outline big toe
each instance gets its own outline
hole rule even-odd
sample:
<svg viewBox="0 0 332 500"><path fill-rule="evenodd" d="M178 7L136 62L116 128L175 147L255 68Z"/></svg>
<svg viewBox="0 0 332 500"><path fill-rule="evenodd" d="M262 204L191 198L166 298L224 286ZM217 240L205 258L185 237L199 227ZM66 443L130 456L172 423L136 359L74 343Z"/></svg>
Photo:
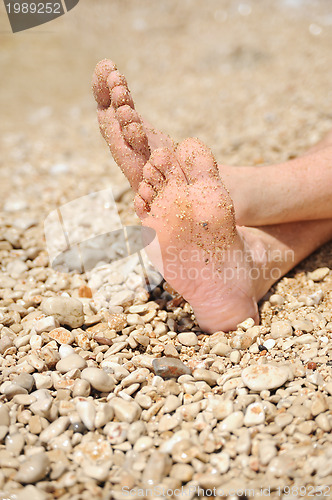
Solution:
<svg viewBox="0 0 332 500"><path fill-rule="evenodd" d="M219 177L217 166L216 162L210 149L199 140L195 138L188 138L180 143L177 148L176 153L177 158L186 177L188 183L191 184L202 178L211 177Z"/></svg>

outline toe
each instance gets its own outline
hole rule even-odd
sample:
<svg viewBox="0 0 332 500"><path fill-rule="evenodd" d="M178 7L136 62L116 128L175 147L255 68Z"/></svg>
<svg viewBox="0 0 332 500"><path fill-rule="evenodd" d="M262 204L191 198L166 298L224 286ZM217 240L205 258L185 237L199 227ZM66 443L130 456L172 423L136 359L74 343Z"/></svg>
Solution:
<svg viewBox="0 0 332 500"><path fill-rule="evenodd" d="M122 132L123 136L126 141L132 148L136 153L145 154L148 159L150 151L148 143L148 139L141 123L136 123L134 122L122 127Z"/></svg>
<svg viewBox="0 0 332 500"><path fill-rule="evenodd" d="M134 108L134 105L133 100L129 91L127 87L123 85L118 85L113 88L110 92L111 101L114 108L117 108L121 106L126 105L131 106L129 107Z"/></svg>
<svg viewBox="0 0 332 500"><path fill-rule="evenodd" d="M185 175L181 169L178 161L174 153L170 149L166 148L159 148L154 151L151 155L149 160L150 164L162 174L166 180L170 178L176 178L182 181L186 181Z"/></svg>
<svg viewBox="0 0 332 500"><path fill-rule="evenodd" d="M144 165L143 170L143 177L149 184L153 186L156 191L157 189L157 191L163 187L165 180L165 178L161 172L148 162Z"/></svg>
<svg viewBox="0 0 332 500"><path fill-rule="evenodd" d="M137 215L141 220L148 216L149 208L145 200L138 194L136 194L134 201L134 205L135 211Z"/></svg>
<svg viewBox="0 0 332 500"><path fill-rule="evenodd" d="M103 108L107 108L110 104L110 98L109 89L107 84L107 80L110 73L116 69L115 65L111 60L104 59L98 63L95 69L93 76L92 83L92 87L93 93L99 107Z"/></svg>
<svg viewBox="0 0 332 500"><path fill-rule="evenodd" d="M116 111L116 115L118 120L121 127L125 126L132 122L141 123L141 121L140 117L137 112L128 105L124 105L119 107Z"/></svg>
<svg viewBox="0 0 332 500"><path fill-rule="evenodd" d="M148 204L152 202L155 197L157 193L155 189L148 183L144 180L140 183L138 190L138 193L144 201Z"/></svg>
<svg viewBox="0 0 332 500"><path fill-rule="evenodd" d="M196 138L190 138L181 142L178 146L176 152L176 156L179 162L189 184L193 183L199 179L207 176L212 177L219 177L217 166L216 162L209 148Z"/></svg>
<svg viewBox="0 0 332 500"><path fill-rule="evenodd" d="M124 87L128 88L127 82L125 76L115 69L114 71L110 72L108 77L107 79L107 83L109 90L111 90L115 87L121 85L126 86Z"/></svg>

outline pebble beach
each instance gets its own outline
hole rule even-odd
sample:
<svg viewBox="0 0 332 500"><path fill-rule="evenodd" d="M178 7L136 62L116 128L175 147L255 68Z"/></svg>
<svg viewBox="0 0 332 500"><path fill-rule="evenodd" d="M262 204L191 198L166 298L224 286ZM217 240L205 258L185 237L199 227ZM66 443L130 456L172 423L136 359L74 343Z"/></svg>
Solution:
<svg viewBox="0 0 332 500"><path fill-rule="evenodd" d="M44 25L13 35L4 12L0 20L1 119L0 124L0 445L0 500L103 500L181 498L192 500L212 497L239 500L262 498L293 500L300 498L332 498L332 247L331 241L278 281L260 303L260 324L246 318L234 331L206 335L200 329L189 305L163 282L142 251L127 256L118 241L109 245L114 262L107 263L102 251L94 263L88 251L89 265L79 271L71 261L68 270L56 269L50 257L61 253L61 240L51 219L61 209L72 242L101 234L110 207L103 197L109 191L116 210L117 229L139 224L132 206L133 195L99 134L90 80L97 61L109 56L126 76L138 111L152 124L179 141L189 136L199 137L210 146L219 163L238 165L263 165L296 157L317 142L332 128L332 11L328 1L273 0L269 1L133 0L91 3L82 1L67 14ZM146 271L155 286L151 291L146 285ZM101 216L96 216L101 199Z"/></svg>

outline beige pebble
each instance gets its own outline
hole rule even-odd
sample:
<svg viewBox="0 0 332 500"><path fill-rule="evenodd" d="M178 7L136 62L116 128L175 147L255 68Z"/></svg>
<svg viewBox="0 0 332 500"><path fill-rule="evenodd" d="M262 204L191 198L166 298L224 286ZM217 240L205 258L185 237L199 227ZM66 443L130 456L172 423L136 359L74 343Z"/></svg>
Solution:
<svg viewBox="0 0 332 500"><path fill-rule="evenodd" d="M318 268L315 270L307 274L308 278L316 282L321 281L328 275L330 270L329 269L328 267L321 267L323 268Z"/></svg>
<svg viewBox="0 0 332 500"><path fill-rule="evenodd" d="M291 324L289 321L276 321L271 324L271 337L274 339L283 338L292 335L293 331Z"/></svg>
<svg viewBox="0 0 332 500"><path fill-rule="evenodd" d="M218 420L222 420L229 416L233 411L233 402L230 400L226 400L219 402L213 409L213 416Z"/></svg>
<svg viewBox="0 0 332 500"><path fill-rule="evenodd" d="M94 367L88 367L83 370L81 374L81 379L89 382L93 388L101 392L110 392L114 389L115 385L115 381L113 377L105 372L104 370Z"/></svg>
<svg viewBox="0 0 332 500"><path fill-rule="evenodd" d="M41 306L43 313L47 316L52 316L62 325L67 325L73 328L78 328L84 324L84 319L83 306L82 302L77 299L70 297L58 296L56 297L50 297L43 300Z"/></svg>
<svg viewBox="0 0 332 500"><path fill-rule="evenodd" d="M243 426L244 420L244 416L242 412L240 411L236 411L229 415L223 420L218 424L218 428L222 431L232 432L234 430L239 428Z"/></svg>
<svg viewBox="0 0 332 500"><path fill-rule="evenodd" d="M165 399L163 407L164 413L171 413L181 406L181 405L180 401L178 397L172 394L170 394Z"/></svg>
<svg viewBox="0 0 332 500"><path fill-rule="evenodd" d="M57 436L58 436L64 432L67 428L70 422L69 417L65 416L61 416L53 422L45 429L41 432L39 437L41 441L47 443L52 439Z"/></svg>
<svg viewBox="0 0 332 500"><path fill-rule="evenodd" d="M197 345L198 341L197 336L195 333L191 332L182 332L184 333L179 333L177 337L178 340L182 345L190 347L193 346Z"/></svg>
<svg viewBox="0 0 332 500"><path fill-rule="evenodd" d="M9 410L6 404L0 403L0 425L3 426L9 426L10 423Z"/></svg>
<svg viewBox="0 0 332 500"><path fill-rule="evenodd" d="M172 467L170 472L170 476L179 480L183 482L187 482L191 481L192 477L193 477L194 471L193 467L189 464L174 463Z"/></svg>
<svg viewBox="0 0 332 500"><path fill-rule="evenodd" d="M296 320L292 321L292 326L294 329L295 330L300 330L306 333L310 333L314 328L314 326L312 322L308 320L302 319L304 320Z"/></svg>
<svg viewBox="0 0 332 500"><path fill-rule="evenodd" d="M68 372L73 369L77 369L81 370L85 368L87 365L86 361L79 355L75 353L68 356L62 359L56 364L56 368L59 372L63 374Z"/></svg>
<svg viewBox="0 0 332 500"><path fill-rule="evenodd" d="M244 418L244 424L248 427L261 424L265 422L265 413L264 409L263 404L259 402L257 402L250 404L247 408Z"/></svg>
<svg viewBox="0 0 332 500"><path fill-rule="evenodd" d="M163 432L172 430L182 423L182 419L180 415L174 415L164 414L160 419L158 425L158 430L159 432Z"/></svg>
<svg viewBox="0 0 332 500"><path fill-rule="evenodd" d="M227 344L223 342L219 342L211 349L211 353L220 356L227 356L232 350L232 348Z"/></svg>
<svg viewBox="0 0 332 500"><path fill-rule="evenodd" d="M247 330L255 325L255 322L253 318L248 318L242 322L236 326L238 327L236 328L240 328L246 331Z"/></svg>
<svg viewBox="0 0 332 500"><path fill-rule="evenodd" d="M67 329L63 327L59 327L54 329L49 332L49 337L55 340L60 344L72 344L75 338L73 333Z"/></svg>
<svg viewBox="0 0 332 500"><path fill-rule="evenodd" d="M273 306L279 306L283 304L284 303L284 299L281 295L277 294L272 294L269 299L270 304Z"/></svg>
<svg viewBox="0 0 332 500"><path fill-rule="evenodd" d="M269 440L262 440L259 444L259 459L261 464L264 465L268 465L271 461L277 454L277 450L276 446L273 441Z"/></svg>
<svg viewBox="0 0 332 500"><path fill-rule="evenodd" d="M139 405L135 402L129 402L115 396L109 403L113 409L116 417L119 421L131 423L139 419L141 413L141 409Z"/></svg>
<svg viewBox="0 0 332 500"><path fill-rule="evenodd" d="M22 462L16 475L15 480L21 483L25 484L29 484L37 482L45 478L49 470L50 465L49 460L46 453L39 453L33 455L29 457L23 462Z"/></svg>
<svg viewBox="0 0 332 500"><path fill-rule="evenodd" d="M88 430L94 430L95 426L95 422L96 412L95 406L91 400L80 398L76 401L76 409L79 416L81 420L85 426Z"/></svg>
<svg viewBox="0 0 332 500"><path fill-rule="evenodd" d="M198 368L193 371L193 376L195 380L204 381L211 386L215 386L217 383L217 381L220 376L219 374L212 370L208 370L203 368Z"/></svg>
<svg viewBox="0 0 332 500"><path fill-rule="evenodd" d="M245 385L254 391L259 392L265 389L269 390L277 388L283 385L288 379L290 373L288 367L280 365L263 364L265 365L252 365L244 369L242 373L242 379Z"/></svg>
<svg viewBox="0 0 332 500"><path fill-rule="evenodd" d="M74 383L73 389L72 393L73 397L87 397L89 396L91 391L91 387L90 383L86 380L82 379L76 379Z"/></svg>

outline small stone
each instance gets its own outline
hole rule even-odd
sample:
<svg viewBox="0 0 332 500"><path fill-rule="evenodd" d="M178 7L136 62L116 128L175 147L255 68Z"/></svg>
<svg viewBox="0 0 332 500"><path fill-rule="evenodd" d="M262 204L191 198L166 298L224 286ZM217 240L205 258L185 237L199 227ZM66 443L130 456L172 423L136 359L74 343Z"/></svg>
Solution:
<svg viewBox="0 0 332 500"><path fill-rule="evenodd" d="M264 341L263 346L268 350L272 349L275 345L276 343L274 339L268 339Z"/></svg>
<svg viewBox="0 0 332 500"><path fill-rule="evenodd" d="M169 343L165 345L164 350L164 355L167 357L172 357L177 358L179 357L179 353L176 349L174 345L170 343Z"/></svg>
<svg viewBox="0 0 332 500"><path fill-rule="evenodd" d="M317 368L317 364L314 362L308 362L307 367L307 369L312 370L316 370Z"/></svg>
<svg viewBox="0 0 332 500"><path fill-rule="evenodd" d="M194 370L192 376L193 374L194 379L200 381L204 381L211 386L215 386L217 384L217 380L220 378L220 374L217 373L211 370L209 370L202 368L198 368Z"/></svg>
<svg viewBox="0 0 332 500"><path fill-rule="evenodd" d="M48 442L53 438L60 435L61 434L66 430L70 422L69 417L65 416L61 416L53 422L45 429L42 431L39 437L41 441L46 443Z"/></svg>
<svg viewBox="0 0 332 500"><path fill-rule="evenodd" d="M306 333L310 333L314 328L314 326L312 322L308 320L294 320L292 323L294 330L300 330Z"/></svg>
<svg viewBox="0 0 332 500"><path fill-rule="evenodd" d="M213 409L213 416L218 420L222 420L229 416L233 411L233 402L230 400L223 400L225 401L220 401Z"/></svg>
<svg viewBox="0 0 332 500"><path fill-rule="evenodd" d="M244 424L248 427L263 424L265 421L265 413L264 408L262 403L256 402L251 404L247 407L247 409L244 418Z"/></svg>
<svg viewBox="0 0 332 500"><path fill-rule="evenodd" d="M139 419L141 413L141 409L139 405L134 401L126 401L118 397L114 397L116 398L111 399L109 403L113 409L116 417L120 422L124 422L131 423Z"/></svg>
<svg viewBox="0 0 332 500"><path fill-rule="evenodd" d="M193 346L197 345L198 341L197 336L195 333L191 332L182 332L184 333L179 333L177 337L178 340L182 345L190 347Z"/></svg>
<svg viewBox="0 0 332 500"><path fill-rule="evenodd" d="M13 346L13 339L8 336L3 336L0 340L0 354L3 355L7 349Z"/></svg>
<svg viewBox="0 0 332 500"><path fill-rule="evenodd" d="M278 477L286 477L293 473L294 469L298 466L297 462L285 453L278 456L274 457L271 461L268 468L268 472L273 476Z"/></svg>
<svg viewBox="0 0 332 500"><path fill-rule="evenodd" d="M95 367L90 367L84 369L81 374L81 379L89 382L93 388L101 392L112 392L115 386L115 382L114 378L103 370Z"/></svg>
<svg viewBox="0 0 332 500"><path fill-rule="evenodd" d="M10 422L9 411L6 405L0 403L0 425L3 426L9 426Z"/></svg>
<svg viewBox="0 0 332 500"><path fill-rule="evenodd" d="M48 473L50 466L49 460L46 453L39 453L33 455L29 457L21 464L17 473L14 480L24 484L29 484L34 483L41 480L45 478Z"/></svg>
<svg viewBox="0 0 332 500"><path fill-rule="evenodd" d="M219 453L211 455L210 464L217 468L220 474L224 474L229 470L231 461L230 459L230 455L226 452L223 451Z"/></svg>
<svg viewBox="0 0 332 500"><path fill-rule="evenodd" d="M163 407L164 413L168 413L167 414L171 413L175 410L181 405L180 401L178 397L172 394L171 394L167 396L164 402L164 406Z"/></svg>
<svg viewBox="0 0 332 500"><path fill-rule="evenodd" d="M130 303L134 300L135 296L134 292L130 290L123 290L112 294L109 304L110 307L115 306L124 306Z"/></svg>
<svg viewBox="0 0 332 500"><path fill-rule="evenodd" d="M179 425L181 424L182 420L181 416L179 415L172 415L164 414L160 419L158 425L158 432L163 433L161 432L169 431L174 429Z"/></svg>
<svg viewBox="0 0 332 500"><path fill-rule="evenodd" d="M91 288L85 285L81 285L78 291L79 298L80 297L85 298L92 298L92 292Z"/></svg>
<svg viewBox="0 0 332 500"><path fill-rule="evenodd" d="M315 417L321 413L326 412L324 411L328 410L328 405L325 397L319 393L313 398L311 408L311 414Z"/></svg>
<svg viewBox="0 0 332 500"><path fill-rule="evenodd" d="M146 488L150 488L159 485L162 481L162 479L166 476L170 469L170 465L169 460L167 455L158 451L153 451L144 469L142 477L142 485Z"/></svg>
<svg viewBox="0 0 332 500"><path fill-rule="evenodd" d="M54 329L49 332L49 337L55 340L60 344L64 344L67 345L72 344L75 338L73 333L70 331L62 327L59 327Z"/></svg>
<svg viewBox="0 0 332 500"><path fill-rule="evenodd" d="M15 456L19 456L22 451L24 447L25 443L24 435L19 432L15 433L7 436L5 444L6 444L6 450L8 451Z"/></svg>
<svg viewBox="0 0 332 500"><path fill-rule="evenodd" d="M255 325L255 322L253 318L248 318L242 322L236 326L238 327L236 328L240 328L246 331L247 330Z"/></svg>
<svg viewBox="0 0 332 500"><path fill-rule="evenodd" d="M211 350L211 354L215 354L218 356L227 356L232 350L232 348L230 346L223 342L218 342Z"/></svg>
<svg viewBox="0 0 332 500"><path fill-rule="evenodd" d="M218 428L222 431L232 432L233 431L243 426L244 420L244 416L242 412L240 411L236 411L226 417L218 426Z"/></svg>
<svg viewBox="0 0 332 500"><path fill-rule="evenodd" d="M29 423L28 425L30 433L37 435L42 431L42 427L41 420L39 415L34 415L29 419Z"/></svg>
<svg viewBox="0 0 332 500"><path fill-rule="evenodd" d="M81 420L85 426L89 431L94 430L95 426L95 420L96 412L94 404L89 400L83 399L84 398L79 398L76 403L76 409L79 416Z"/></svg>
<svg viewBox="0 0 332 500"><path fill-rule="evenodd" d="M122 330L126 327L127 323L127 318L125 314L121 313L114 313L109 315L107 318L107 322L110 329L118 332Z"/></svg>
<svg viewBox="0 0 332 500"><path fill-rule="evenodd" d="M278 366L265 364L263 365L252 365L244 369L241 376L244 384L252 390L256 392L260 392L265 389L269 390L271 389L275 389L281 386L288 380L289 376L289 371L288 367L284 366Z"/></svg>
<svg viewBox="0 0 332 500"><path fill-rule="evenodd" d="M52 386L52 380L50 376L41 374L39 373L34 373L33 376L35 383L36 389L50 389Z"/></svg>
<svg viewBox="0 0 332 500"><path fill-rule="evenodd" d="M87 365L86 361L82 358L82 357L75 353L68 356L62 359L56 364L56 368L59 372L63 374L66 373L71 370L76 369L83 370Z"/></svg>
<svg viewBox="0 0 332 500"><path fill-rule="evenodd" d="M32 390L34 383L34 379L32 375L27 373L21 373L21 374L15 377L14 377L13 381L16 385L17 384L25 389L29 392Z"/></svg>
<svg viewBox="0 0 332 500"><path fill-rule="evenodd" d="M74 348L67 344L61 344L59 348L59 354L61 359L62 359L72 354L76 354Z"/></svg>
<svg viewBox="0 0 332 500"><path fill-rule="evenodd" d="M232 351L229 357L231 362L234 364L238 364L241 358L241 355L239 351L237 350L233 351Z"/></svg>
<svg viewBox="0 0 332 500"><path fill-rule="evenodd" d="M86 380L80 379L76 379L74 383L74 386L72 392L73 397L87 397L90 395L91 389L90 383Z"/></svg>
<svg viewBox="0 0 332 500"><path fill-rule="evenodd" d="M259 455L260 463L263 465L268 465L271 461L277 454L277 449L273 441L269 440L264 440L260 442L259 447Z"/></svg>
<svg viewBox="0 0 332 500"><path fill-rule="evenodd" d="M191 374L191 369L178 359L173 358L162 357L164 358L157 358L152 361L153 371L154 369L155 374L165 379L170 378L177 378L185 374Z"/></svg>
<svg viewBox="0 0 332 500"><path fill-rule="evenodd" d="M269 299L270 304L274 306L279 306L283 304L284 303L284 299L281 295L277 294L272 294Z"/></svg>
<svg viewBox="0 0 332 500"><path fill-rule="evenodd" d="M179 481L186 482L190 481L192 479L194 472L192 465L186 464L177 463L172 466L172 468L170 472L170 477L172 477L179 480Z"/></svg>
<svg viewBox="0 0 332 500"><path fill-rule="evenodd" d="M58 324L56 320L53 316L47 316L45 317L40 319L36 321L33 325L34 328L37 334L39 334L43 332L49 332L58 326L59 322Z"/></svg>
<svg viewBox="0 0 332 500"><path fill-rule="evenodd" d="M50 316L54 316L58 320L61 325L67 325L73 328L78 328L84 324L84 319L83 306L82 302L75 298L69 297L57 296L59 297L51 297L44 299L41 305L42 310L45 315Z"/></svg>
<svg viewBox="0 0 332 500"><path fill-rule="evenodd" d="M319 413L315 419L316 424L324 431L326 432L330 432L332 428L332 421L327 417L329 417L328 413Z"/></svg>
<svg viewBox="0 0 332 500"><path fill-rule="evenodd" d="M330 270L329 269L328 267L324 267L322 268L317 268L317 269L313 271L308 273L308 279L310 279L316 282L321 281L328 275Z"/></svg>
<svg viewBox="0 0 332 500"><path fill-rule="evenodd" d="M29 499L38 500L47 500L50 498L49 497L46 492L45 492L41 489L32 485L28 485L21 490L16 494L15 493L16 500L25 500Z"/></svg>
<svg viewBox="0 0 332 500"><path fill-rule="evenodd" d="M276 321L271 324L271 337L274 339L283 338L292 335L293 331L291 324L287 321Z"/></svg>

